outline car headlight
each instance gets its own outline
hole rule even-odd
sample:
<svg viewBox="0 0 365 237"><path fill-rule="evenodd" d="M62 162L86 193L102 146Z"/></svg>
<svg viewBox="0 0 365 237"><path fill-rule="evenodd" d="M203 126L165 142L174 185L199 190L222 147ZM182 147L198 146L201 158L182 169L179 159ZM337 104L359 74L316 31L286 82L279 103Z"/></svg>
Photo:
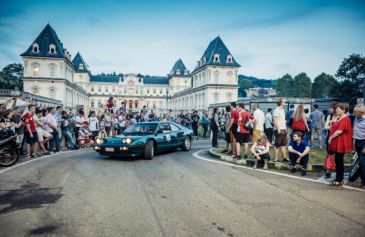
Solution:
<svg viewBox="0 0 365 237"><path fill-rule="evenodd" d="M97 144L101 144L104 143L104 139L100 138L97 138L96 141Z"/></svg>
<svg viewBox="0 0 365 237"><path fill-rule="evenodd" d="M123 143L130 144L132 141L132 139L128 138L123 138L122 141Z"/></svg>

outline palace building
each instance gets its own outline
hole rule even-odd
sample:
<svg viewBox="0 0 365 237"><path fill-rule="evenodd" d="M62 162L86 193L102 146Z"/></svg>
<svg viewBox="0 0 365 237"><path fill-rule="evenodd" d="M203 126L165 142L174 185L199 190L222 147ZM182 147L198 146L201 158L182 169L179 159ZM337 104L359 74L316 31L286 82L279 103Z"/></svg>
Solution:
<svg viewBox="0 0 365 237"><path fill-rule="evenodd" d="M153 109L160 112L165 112L169 109L176 111L180 110L189 111L193 109L203 110L208 108L210 104L223 103L237 100L238 88L238 70L240 66L229 51L219 36L211 42L198 62L196 67L191 73L185 66L182 60L178 59L167 76L145 76L138 74L106 74L93 75L79 51L71 61L71 55L64 46L51 26L48 24L26 51L22 55L24 66L24 91L60 100L67 107L88 106L93 110L105 104L109 97L113 97L118 108L123 101L128 108L135 110L140 109L145 105L149 109Z"/></svg>

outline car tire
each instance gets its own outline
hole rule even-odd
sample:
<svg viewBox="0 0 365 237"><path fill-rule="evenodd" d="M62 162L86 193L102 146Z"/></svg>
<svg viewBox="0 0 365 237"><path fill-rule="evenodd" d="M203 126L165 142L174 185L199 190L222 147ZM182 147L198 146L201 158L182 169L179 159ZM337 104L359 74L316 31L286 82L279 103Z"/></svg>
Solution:
<svg viewBox="0 0 365 237"><path fill-rule="evenodd" d="M191 138L187 136L184 141L183 145L181 147L182 150L185 151L189 151L191 147Z"/></svg>
<svg viewBox="0 0 365 237"><path fill-rule="evenodd" d="M352 161L351 168L349 174L349 181L352 182L356 181L357 179L360 175L360 169L359 164L360 160L359 157L357 157Z"/></svg>
<svg viewBox="0 0 365 237"><path fill-rule="evenodd" d="M155 151L154 142L151 140L149 140L146 145L145 147L144 156L145 159L152 160L154 156L154 149Z"/></svg>

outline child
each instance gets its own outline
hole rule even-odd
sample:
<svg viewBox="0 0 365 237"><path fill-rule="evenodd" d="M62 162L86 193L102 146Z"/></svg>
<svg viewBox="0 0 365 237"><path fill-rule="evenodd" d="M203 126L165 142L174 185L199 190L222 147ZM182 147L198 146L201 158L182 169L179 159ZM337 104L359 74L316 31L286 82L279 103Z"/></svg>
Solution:
<svg viewBox="0 0 365 237"><path fill-rule="evenodd" d="M255 164L253 168L256 169L259 161L264 161L264 165L263 169L266 170L268 169L268 162L270 158L269 154L270 144L264 132L260 132L258 136L256 141L253 144L251 148L251 152L253 153L254 161L255 159Z"/></svg>
<svg viewBox="0 0 365 237"><path fill-rule="evenodd" d="M78 141L78 142L80 146L87 145L93 145L94 143L94 142L91 138L93 134L88 130L89 123L86 121L83 122L83 127L79 130Z"/></svg>

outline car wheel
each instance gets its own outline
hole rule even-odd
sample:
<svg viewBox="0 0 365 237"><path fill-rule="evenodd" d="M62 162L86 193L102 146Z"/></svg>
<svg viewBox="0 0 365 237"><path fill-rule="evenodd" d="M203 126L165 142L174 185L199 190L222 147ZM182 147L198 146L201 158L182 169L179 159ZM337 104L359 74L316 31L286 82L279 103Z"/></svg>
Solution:
<svg viewBox="0 0 365 237"><path fill-rule="evenodd" d="M181 150L188 151L189 151L191 147L191 138L187 136L185 139L183 144L181 148L183 149Z"/></svg>
<svg viewBox="0 0 365 237"><path fill-rule="evenodd" d="M154 156L154 144L152 140L149 140L146 145L145 147L144 156L145 159L152 160Z"/></svg>
<svg viewBox="0 0 365 237"><path fill-rule="evenodd" d="M356 180L360 175L360 169L359 165L360 159L357 157L352 161L351 168L349 175L349 181L352 182L356 181Z"/></svg>

